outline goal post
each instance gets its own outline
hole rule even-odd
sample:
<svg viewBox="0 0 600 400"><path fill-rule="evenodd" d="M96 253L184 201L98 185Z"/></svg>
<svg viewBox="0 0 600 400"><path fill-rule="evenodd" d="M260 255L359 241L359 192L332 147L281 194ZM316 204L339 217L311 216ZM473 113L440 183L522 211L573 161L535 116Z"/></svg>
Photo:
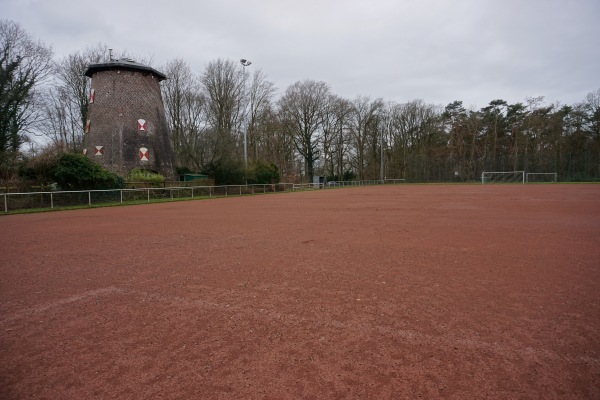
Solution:
<svg viewBox="0 0 600 400"><path fill-rule="evenodd" d="M483 171L481 177L481 184L490 183L520 183L525 184L526 175L524 171L509 171L491 172Z"/></svg>
<svg viewBox="0 0 600 400"><path fill-rule="evenodd" d="M557 175L556 171L551 173L526 173L526 183L549 183L547 182L556 183L557 181Z"/></svg>

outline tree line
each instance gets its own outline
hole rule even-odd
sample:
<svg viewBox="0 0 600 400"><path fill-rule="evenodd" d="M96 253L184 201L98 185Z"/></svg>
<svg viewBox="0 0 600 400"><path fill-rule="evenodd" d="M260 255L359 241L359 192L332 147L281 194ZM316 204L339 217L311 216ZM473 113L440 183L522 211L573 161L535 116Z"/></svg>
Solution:
<svg viewBox="0 0 600 400"><path fill-rule="evenodd" d="M417 99L402 103L360 96L349 100L334 94L326 82L309 80L295 82L279 96L275 86L262 71L233 60L219 59L212 61L200 72L196 72L182 59L175 59L158 68L169 78L162 83L163 98L172 142L179 171L206 173L216 178L218 183L240 183L267 167L277 170L284 182L311 182L314 175L325 176L329 180L375 179L392 178L416 182L476 181L486 171L556 172L561 180L600 180L600 89L591 92L580 102L572 105L546 104L543 97L530 97L513 104L497 98L481 109L467 109L460 100L443 107ZM56 152L81 152L91 81L83 74L89 64L107 61L108 51L106 45L97 45L54 61L51 49L30 37L17 23L2 20L0 26L0 177L6 181L18 175L19 165ZM115 54L113 58L132 57L125 54Z"/></svg>

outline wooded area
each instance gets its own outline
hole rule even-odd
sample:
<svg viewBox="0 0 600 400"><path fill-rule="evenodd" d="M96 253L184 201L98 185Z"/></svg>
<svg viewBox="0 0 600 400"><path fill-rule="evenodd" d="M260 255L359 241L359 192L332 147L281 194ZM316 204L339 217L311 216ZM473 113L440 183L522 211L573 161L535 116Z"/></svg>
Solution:
<svg viewBox="0 0 600 400"><path fill-rule="evenodd" d="M236 61L220 59L210 62L202 72L194 72L183 59L174 59L158 69L169 77L162 83L163 97L173 146L180 171L207 173L216 178L219 184L239 183L258 165L276 165L283 182L311 182L313 175L324 175L330 180L401 178L413 182L477 181L483 171L557 172L559 181L591 181L600 179L600 89L591 92L577 104L544 103L544 97L531 97L513 104L497 98L481 109L467 109L459 99L445 106L432 104L419 99L400 103L361 96L349 100L333 94L327 82L305 80L291 84L280 97L274 85L261 70ZM18 179L19 166L53 152L81 152L90 86L89 78L83 76L87 65L107 60L108 47L99 45L54 61L50 50L30 37L20 26L10 21L0 21L0 180Z"/></svg>

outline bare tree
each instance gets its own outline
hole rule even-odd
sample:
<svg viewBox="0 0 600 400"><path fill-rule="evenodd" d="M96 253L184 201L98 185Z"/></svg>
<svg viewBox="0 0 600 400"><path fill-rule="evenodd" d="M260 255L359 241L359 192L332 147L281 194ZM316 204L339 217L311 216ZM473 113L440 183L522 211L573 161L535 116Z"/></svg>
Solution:
<svg viewBox="0 0 600 400"><path fill-rule="evenodd" d="M248 140L248 147L251 159L258 160L259 156L259 137L265 130L269 126L268 121L268 117L271 113L272 101L276 90L274 84L266 79L266 77L261 70L256 70L253 75L252 81L250 85L248 96L248 101L249 105L248 110L247 130Z"/></svg>
<svg viewBox="0 0 600 400"><path fill-rule="evenodd" d="M27 135L40 118L38 105L41 85L51 74L52 50L41 42L35 41L21 26L14 22L0 19L0 167L2 175L9 174L12 165L22 143L27 142Z"/></svg>
<svg viewBox="0 0 600 400"><path fill-rule="evenodd" d="M313 181L315 161L321 156L319 146L321 142L322 125L327 104L330 94L330 89L326 83L309 80L305 80L291 85L280 100L279 105L282 121L288 132L292 135L297 150L304 159L305 173L309 181Z"/></svg>
<svg viewBox="0 0 600 400"><path fill-rule="evenodd" d="M348 156L348 151L350 142L347 128L352 110L352 106L350 102L335 95L330 95L326 106L323 122L323 133L322 137L323 147L323 164L325 174L333 179L342 180L346 171L349 167Z"/></svg>
<svg viewBox="0 0 600 400"><path fill-rule="evenodd" d="M382 99L378 99L371 101L369 97L359 96L352 102L353 106L350 123L352 137L356 154L355 155L354 164L360 180L365 179L365 168L368 164L373 165L377 160L377 144L379 135L378 128L379 123L378 119L383 109L384 104ZM367 155L368 150L372 151Z"/></svg>
<svg viewBox="0 0 600 400"><path fill-rule="evenodd" d="M201 78L201 83L206 102L206 117L211 133L211 161L223 158L230 158L237 153L239 154L243 112L244 77L242 69L233 61L219 59L209 63Z"/></svg>
<svg viewBox="0 0 600 400"><path fill-rule="evenodd" d="M168 123L174 150L178 165L182 167L186 167L197 171L201 169L207 158L205 143L207 130L205 108L205 99L202 93L199 80L192 72L186 62L181 59L176 59L169 62L163 72L169 77L162 85L162 89Z"/></svg>
<svg viewBox="0 0 600 400"><path fill-rule="evenodd" d="M429 173L429 155L435 155L439 158L445 158L449 155L446 137L435 138L443 132L439 123L440 111L438 107L419 100L413 100L407 103L389 105L387 133L389 149L387 160L389 173L393 177L421 181L427 180ZM435 147L441 147L445 150L443 154L438 154L440 149Z"/></svg>
<svg viewBox="0 0 600 400"><path fill-rule="evenodd" d="M273 163L277 166L282 178L288 181L296 181L296 170L294 160L295 150L295 146L293 138L285 128L276 111L273 107L270 107L260 114L259 131L256 137L256 144L258 155L257 159Z"/></svg>
<svg viewBox="0 0 600 400"><path fill-rule="evenodd" d="M65 87L57 86L48 91L46 98L44 102L43 111L45 117L40 123L41 130L44 135L49 138L52 144L52 148L58 151L76 151L81 147L83 140L83 125L80 118L81 116L80 111L70 94Z"/></svg>
<svg viewBox="0 0 600 400"><path fill-rule="evenodd" d="M593 166L591 169L590 175L600 177L600 89L597 90L588 94L585 100L585 108L587 112L588 131L590 132L593 142L592 150Z"/></svg>
<svg viewBox="0 0 600 400"><path fill-rule="evenodd" d="M43 133L53 141L56 147L67 151L76 152L80 151L83 141L84 129L87 119L91 83L91 79L83 75L90 64L108 61L108 47L102 43L82 51L75 52L58 61L53 69L55 80L44 103L44 116Z"/></svg>

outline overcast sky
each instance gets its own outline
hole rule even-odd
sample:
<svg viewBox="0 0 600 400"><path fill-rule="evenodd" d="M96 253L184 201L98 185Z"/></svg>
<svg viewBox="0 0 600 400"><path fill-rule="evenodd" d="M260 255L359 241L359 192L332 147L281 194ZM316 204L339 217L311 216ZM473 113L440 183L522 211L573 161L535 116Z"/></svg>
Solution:
<svg viewBox="0 0 600 400"><path fill-rule="evenodd" d="M591 0L289 0L0 0L0 18L14 20L33 36L52 46L57 58L103 42L118 52L125 51L150 60L156 69L177 57L185 60L195 72L201 73L209 62L218 59L248 59L276 85L281 95L291 83L307 79L327 82L334 94L350 99L360 95L398 102L421 99L429 103L445 105L455 100L462 100L466 107L482 108L495 99L503 99L511 103L524 102L526 97L545 96L546 103L557 101L567 105L582 101L588 93L600 89L600 0Z"/></svg>

